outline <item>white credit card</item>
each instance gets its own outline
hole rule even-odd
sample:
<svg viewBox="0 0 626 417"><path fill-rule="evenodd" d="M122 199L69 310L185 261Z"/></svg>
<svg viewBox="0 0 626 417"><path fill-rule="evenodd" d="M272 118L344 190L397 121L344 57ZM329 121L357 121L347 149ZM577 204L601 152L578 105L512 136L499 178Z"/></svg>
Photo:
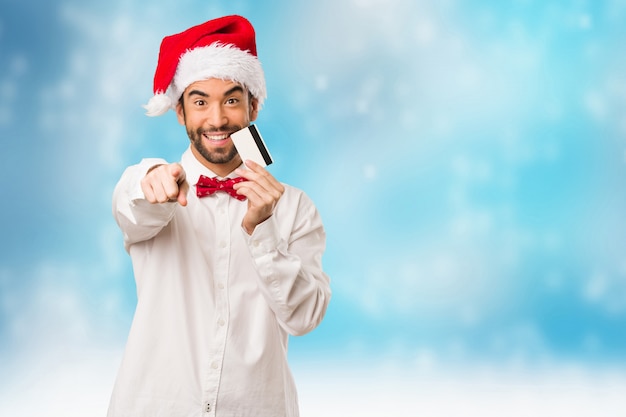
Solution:
<svg viewBox="0 0 626 417"><path fill-rule="evenodd" d="M231 137L236 148L241 157L242 161L251 160L264 167L270 165L273 161L271 156L260 133L254 124L231 134Z"/></svg>

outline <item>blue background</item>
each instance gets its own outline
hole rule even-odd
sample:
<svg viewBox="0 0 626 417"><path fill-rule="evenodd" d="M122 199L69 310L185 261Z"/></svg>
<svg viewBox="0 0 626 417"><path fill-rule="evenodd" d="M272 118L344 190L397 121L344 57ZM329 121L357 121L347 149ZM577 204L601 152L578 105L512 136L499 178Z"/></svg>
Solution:
<svg viewBox="0 0 626 417"><path fill-rule="evenodd" d="M310 335L292 339L290 354L295 370L305 380L309 369L358 369L382 362L414 374L441 369L454 372L479 365L496 371L523 370L539 375L541 369L610 369L623 381L626 352L626 195L623 191L626 168L626 1L492 1L324 0L314 2L264 1L64 1L0 0L0 174L4 203L0 206L3 249L0 254L0 394L9 400L3 407L14 415L29 407L20 401L45 377L71 388L97 363L107 364L103 376L90 375L83 403L60 406L58 415L103 414L136 302L132 269L110 210L111 191L124 168L145 156L177 160L189 142L172 113L158 118L146 118L141 107L152 95L152 79L161 38L217 16L236 13L247 16L256 27L259 56L267 77L268 98L257 122L276 162L269 169L278 179L304 189L319 206L329 237L324 263L332 280L333 298L324 323Z"/></svg>

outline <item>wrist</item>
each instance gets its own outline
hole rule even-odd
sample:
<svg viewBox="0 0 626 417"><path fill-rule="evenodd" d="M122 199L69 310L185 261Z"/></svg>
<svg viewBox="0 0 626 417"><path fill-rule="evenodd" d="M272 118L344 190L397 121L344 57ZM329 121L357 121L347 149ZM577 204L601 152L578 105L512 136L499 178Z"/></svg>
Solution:
<svg viewBox="0 0 626 417"><path fill-rule="evenodd" d="M242 227L244 230L248 235L252 235L256 226L257 225L250 225L245 222L242 222Z"/></svg>

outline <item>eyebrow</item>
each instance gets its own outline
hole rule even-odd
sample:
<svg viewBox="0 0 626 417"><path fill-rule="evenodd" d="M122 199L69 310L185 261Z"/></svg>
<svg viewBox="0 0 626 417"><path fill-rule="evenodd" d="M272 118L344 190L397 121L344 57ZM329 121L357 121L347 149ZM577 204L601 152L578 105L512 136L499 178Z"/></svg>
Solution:
<svg viewBox="0 0 626 417"><path fill-rule="evenodd" d="M210 96L206 93L200 90L193 90L188 93L188 97L190 97L193 95L198 95L204 97L208 97Z"/></svg>
<svg viewBox="0 0 626 417"><path fill-rule="evenodd" d="M238 85L235 85L235 86L228 90L224 93L224 96L228 96L236 92L239 92L243 94L244 91L242 86Z"/></svg>
<svg viewBox="0 0 626 417"><path fill-rule="evenodd" d="M237 85L226 91L223 95L225 97L230 95L236 92L239 92L243 94L244 91L242 86L238 85ZM209 97L209 94L208 94L203 91L199 90L192 90L188 93L188 97L190 97L194 95L196 95L207 98Z"/></svg>

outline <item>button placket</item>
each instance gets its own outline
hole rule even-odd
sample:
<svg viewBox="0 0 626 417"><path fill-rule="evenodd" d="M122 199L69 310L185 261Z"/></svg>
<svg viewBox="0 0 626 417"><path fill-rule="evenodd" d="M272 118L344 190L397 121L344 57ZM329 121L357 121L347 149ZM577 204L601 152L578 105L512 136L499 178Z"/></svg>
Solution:
<svg viewBox="0 0 626 417"><path fill-rule="evenodd" d="M215 215L215 233L213 237L213 247L216 255L215 260L213 277L214 281L216 310L214 341L212 352L208 352L209 358L206 381L205 412L215 416L222 366L226 343L229 313L228 292L228 282L230 255L230 226L228 204L232 198L226 194L220 193L213 196L216 200Z"/></svg>

